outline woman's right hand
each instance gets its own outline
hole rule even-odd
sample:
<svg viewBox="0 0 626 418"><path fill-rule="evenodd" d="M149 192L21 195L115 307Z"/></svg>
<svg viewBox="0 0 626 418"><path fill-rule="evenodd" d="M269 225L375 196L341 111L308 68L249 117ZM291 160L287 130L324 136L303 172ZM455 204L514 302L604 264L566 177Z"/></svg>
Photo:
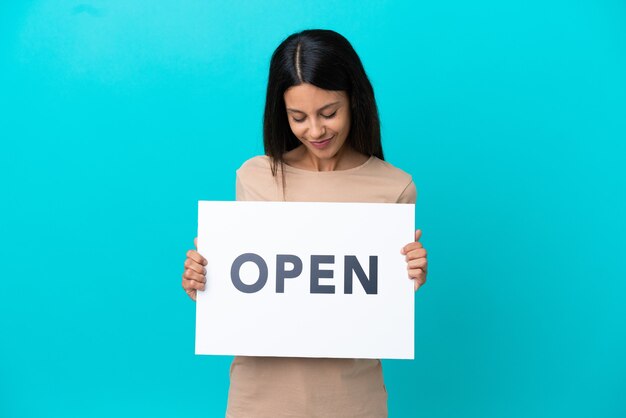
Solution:
<svg viewBox="0 0 626 418"><path fill-rule="evenodd" d="M205 290L206 274L206 270L204 266L206 266L208 261L197 252L197 238L196 236L194 243L196 250L189 250L184 265L185 268L182 277L182 287L190 298L195 301L198 290Z"/></svg>

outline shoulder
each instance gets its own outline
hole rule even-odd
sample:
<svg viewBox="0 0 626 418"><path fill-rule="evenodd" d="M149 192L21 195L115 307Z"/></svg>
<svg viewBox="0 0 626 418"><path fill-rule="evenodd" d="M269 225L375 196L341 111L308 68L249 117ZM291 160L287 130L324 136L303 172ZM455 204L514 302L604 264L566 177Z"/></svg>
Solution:
<svg viewBox="0 0 626 418"><path fill-rule="evenodd" d="M255 183L267 181L273 178L271 167L271 161L269 157L265 155L259 155L246 160L236 171L236 175L239 181L246 183L250 182Z"/></svg>
<svg viewBox="0 0 626 418"><path fill-rule="evenodd" d="M416 202L417 192L412 175L386 161L373 157L368 166L368 171L374 176L384 182L386 186L394 195L393 199L397 202L402 203L412 203Z"/></svg>
<svg viewBox="0 0 626 418"><path fill-rule="evenodd" d="M408 173L386 161L380 159L374 156L370 162L369 167L373 172L375 174L385 178L392 182L397 182L398 184L402 184L406 185L412 181L412 176Z"/></svg>
<svg viewBox="0 0 626 418"><path fill-rule="evenodd" d="M256 172L260 170L271 170L271 166L269 157L265 155L259 155L251 158L245 161L236 171L238 175L244 175Z"/></svg>
<svg viewBox="0 0 626 418"><path fill-rule="evenodd" d="M259 155L246 160L236 171L236 186L237 200L278 200L279 195L278 180L272 175L271 166L271 161L269 157L265 155Z"/></svg>

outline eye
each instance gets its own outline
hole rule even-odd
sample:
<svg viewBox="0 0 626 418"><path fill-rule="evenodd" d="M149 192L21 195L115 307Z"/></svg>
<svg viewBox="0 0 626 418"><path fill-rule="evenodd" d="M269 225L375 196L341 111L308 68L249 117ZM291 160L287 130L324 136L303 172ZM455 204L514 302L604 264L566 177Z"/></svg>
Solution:
<svg viewBox="0 0 626 418"><path fill-rule="evenodd" d="M292 117L292 120L297 123L299 123L303 122L305 118L298 119L294 117Z"/></svg>
<svg viewBox="0 0 626 418"><path fill-rule="evenodd" d="M333 118L336 115L337 111L333 112L332 114L328 115L322 115L324 118L329 119Z"/></svg>

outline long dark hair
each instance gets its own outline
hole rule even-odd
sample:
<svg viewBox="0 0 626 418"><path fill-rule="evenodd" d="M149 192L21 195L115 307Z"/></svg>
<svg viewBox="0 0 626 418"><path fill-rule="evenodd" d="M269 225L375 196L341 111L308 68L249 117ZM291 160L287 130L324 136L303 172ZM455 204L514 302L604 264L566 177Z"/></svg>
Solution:
<svg viewBox="0 0 626 418"><path fill-rule="evenodd" d="M284 154L300 145L299 141L290 129L283 95L288 88L305 83L327 90L346 91L350 100L351 124L346 143L362 154L384 159L381 141L379 116L372 86L369 80L359 57L347 39L338 33L331 30L312 29L303 31L290 35L280 44L271 57L263 125L264 145L265 154L272 158L272 174L276 176L279 163L283 172Z"/></svg>

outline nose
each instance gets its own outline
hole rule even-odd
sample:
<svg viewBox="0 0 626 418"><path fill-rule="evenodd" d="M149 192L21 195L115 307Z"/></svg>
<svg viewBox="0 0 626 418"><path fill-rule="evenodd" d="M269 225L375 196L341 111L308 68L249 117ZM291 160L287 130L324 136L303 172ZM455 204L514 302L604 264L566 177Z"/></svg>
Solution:
<svg viewBox="0 0 626 418"><path fill-rule="evenodd" d="M314 118L310 118L311 122L309 128L309 134L312 139L320 139L324 137L326 133L326 129L322 122L323 121L315 120Z"/></svg>

